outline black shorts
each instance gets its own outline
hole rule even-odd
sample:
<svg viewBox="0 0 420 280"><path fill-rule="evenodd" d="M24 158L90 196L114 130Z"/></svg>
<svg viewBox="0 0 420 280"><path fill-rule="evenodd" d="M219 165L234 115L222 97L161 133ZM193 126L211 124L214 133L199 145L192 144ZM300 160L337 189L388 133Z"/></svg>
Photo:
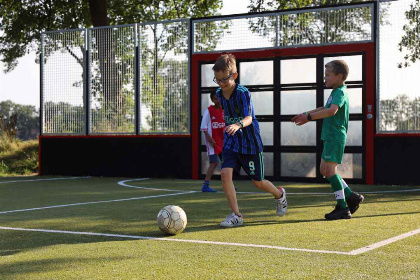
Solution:
<svg viewBox="0 0 420 280"><path fill-rule="evenodd" d="M232 168L239 173L241 166L247 174L251 179L256 181L260 181L264 180L264 166L263 153L261 152L257 154L241 154L230 150L224 149L223 151L221 168Z"/></svg>

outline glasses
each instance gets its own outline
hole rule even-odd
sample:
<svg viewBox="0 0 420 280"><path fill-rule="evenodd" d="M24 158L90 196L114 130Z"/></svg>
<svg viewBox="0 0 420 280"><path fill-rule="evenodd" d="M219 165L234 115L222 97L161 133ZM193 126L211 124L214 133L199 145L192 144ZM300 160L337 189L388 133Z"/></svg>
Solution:
<svg viewBox="0 0 420 280"><path fill-rule="evenodd" d="M216 77L213 78L213 82L215 82L217 84L225 83L230 79L231 79L234 74L235 74L237 73L232 73L232 74L227 77L228 78L220 79L216 79Z"/></svg>

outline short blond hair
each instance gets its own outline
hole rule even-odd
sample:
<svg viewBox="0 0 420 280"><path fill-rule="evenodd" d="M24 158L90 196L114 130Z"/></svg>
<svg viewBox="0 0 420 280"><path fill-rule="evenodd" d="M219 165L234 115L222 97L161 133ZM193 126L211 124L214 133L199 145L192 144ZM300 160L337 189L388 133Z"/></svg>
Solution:
<svg viewBox="0 0 420 280"><path fill-rule="evenodd" d="M335 60L328 62L325 66L325 68L329 67L333 70L330 70L337 75L342 73L343 77L344 82L347 78L349 73L349 68L347 64L344 60Z"/></svg>
<svg viewBox="0 0 420 280"><path fill-rule="evenodd" d="M230 54L223 54L217 59L212 69L212 70L216 72L220 71L225 72L229 72L229 74L233 74L237 72L236 61L236 59L234 55Z"/></svg>

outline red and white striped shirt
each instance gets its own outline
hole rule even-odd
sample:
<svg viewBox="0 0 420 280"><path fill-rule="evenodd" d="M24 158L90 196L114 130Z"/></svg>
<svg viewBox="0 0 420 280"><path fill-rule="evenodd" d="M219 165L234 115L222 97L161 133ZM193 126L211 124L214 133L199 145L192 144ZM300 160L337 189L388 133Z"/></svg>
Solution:
<svg viewBox="0 0 420 280"><path fill-rule="evenodd" d="M219 154L222 152L223 146L223 130L225 126L224 113L222 108L216 109L212 104L204 112L202 121L200 129L202 131L207 131L211 137L215 140L216 144L213 146L210 145L206 136L205 138L207 150L208 155Z"/></svg>

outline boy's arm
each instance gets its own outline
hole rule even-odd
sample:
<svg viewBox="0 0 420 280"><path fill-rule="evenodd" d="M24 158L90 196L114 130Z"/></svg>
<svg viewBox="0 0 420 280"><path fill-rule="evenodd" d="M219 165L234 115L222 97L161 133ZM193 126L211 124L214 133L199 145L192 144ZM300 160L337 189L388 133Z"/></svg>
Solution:
<svg viewBox="0 0 420 280"><path fill-rule="evenodd" d="M325 109L324 105L323 107L320 107L310 111L305 112L308 114L308 113L311 114Z"/></svg>
<svg viewBox="0 0 420 280"><path fill-rule="evenodd" d="M336 114L339 108L337 104L332 104L329 108L321 107L306 113L300 114L294 117L292 120L295 124L299 126L304 124L310 121L311 120L316 120L325 118L333 116Z"/></svg>
<svg viewBox="0 0 420 280"><path fill-rule="evenodd" d="M224 128L224 132L225 132L230 135L234 135L236 132L238 130L250 125L252 122L252 116L247 116L240 122L238 122L234 124L227 126Z"/></svg>
<svg viewBox="0 0 420 280"><path fill-rule="evenodd" d="M301 117L303 116L301 115L307 114L311 114L325 109L325 107L320 107L318 108L317 108L313 110L302 113L297 115L292 118L292 122L293 122L297 121L295 120Z"/></svg>
<svg viewBox="0 0 420 280"><path fill-rule="evenodd" d="M214 146L216 143L216 141L212 138L208 132L209 131L203 131L205 135L206 138L211 146Z"/></svg>

